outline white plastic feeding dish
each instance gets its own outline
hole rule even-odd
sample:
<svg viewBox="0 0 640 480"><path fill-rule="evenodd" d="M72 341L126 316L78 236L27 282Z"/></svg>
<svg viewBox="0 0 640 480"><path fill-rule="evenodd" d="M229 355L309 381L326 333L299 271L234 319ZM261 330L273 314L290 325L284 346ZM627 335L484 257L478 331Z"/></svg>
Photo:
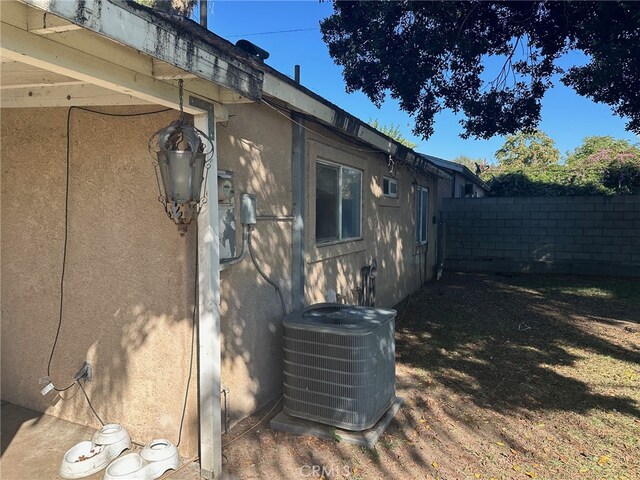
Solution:
<svg viewBox="0 0 640 480"><path fill-rule="evenodd" d="M149 480L159 478L168 470L175 470L180 464L177 447L169 441L164 439L157 439L149 443L140 453L130 453L114 461L107 469L104 476L104 480Z"/></svg>
<svg viewBox="0 0 640 480"><path fill-rule="evenodd" d="M132 444L128 431L120 425L116 424L106 424L93 435L92 441L84 441L77 444L65 453L62 464L60 468L60 476L69 479L73 479L82 478L93 474L107 467L111 461L118 457L122 452L130 448Z"/></svg>

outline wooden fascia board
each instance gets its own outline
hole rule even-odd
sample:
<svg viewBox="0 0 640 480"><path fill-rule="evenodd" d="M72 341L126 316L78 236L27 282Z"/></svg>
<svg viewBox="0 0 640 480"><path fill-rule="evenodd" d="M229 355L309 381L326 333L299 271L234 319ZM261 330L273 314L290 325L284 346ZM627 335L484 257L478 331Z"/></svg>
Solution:
<svg viewBox="0 0 640 480"><path fill-rule="evenodd" d="M139 73L72 48L50 40L47 36L37 35L8 24L3 23L0 41L0 55L4 58L21 62L40 68L64 75L114 91L139 98L147 102L163 105L177 109L178 91L176 86ZM228 119L228 111L220 105L216 109L217 120L222 121ZM202 113L199 109L191 107L185 102L184 110L191 114Z"/></svg>
<svg viewBox="0 0 640 480"><path fill-rule="evenodd" d="M45 86L17 88L3 91L0 97L0 108L30 108L53 107L88 106L127 105L149 105L149 103L138 98L86 83L78 85L49 85Z"/></svg>
<svg viewBox="0 0 640 480"><path fill-rule="evenodd" d="M449 175L430 162L404 146L384 135L355 117L320 100L291 84L287 81L267 71L264 77L263 93L285 103L291 109L313 117L319 121L341 130L345 133L384 153L397 157L422 170L449 180Z"/></svg>
<svg viewBox="0 0 640 480"><path fill-rule="evenodd" d="M311 116L324 123L338 128L364 142L387 153L394 154L396 150L394 142L377 133L373 128L368 128L353 116L337 110L273 74L266 71L264 78L263 93L277 99L286 104L292 109Z"/></svg>
<svg viewBox="0 0 640 480"><path fill-rule="evenodd" d="M237 59L221 55L203 41L187 34L181 34L174 25L141 9L134 12L106 0L70 0L53 2L49 0L21 0L29 5L56 15L86 29L99 34L203 78L252 100L260 100L263 78L262 71Z"/></svg>
<svg viewBox="0 0 640 480"><path fill-rule="evenodd" d="M311 115L324 122L333 125L336 117L335 112L332 108L306 94L299 89L291 85L285 81L266 71L264 75L263 93L278 99L284 102L294 109L306 114Z"/></svg>
<svg viewBox="0 0 640 480"><path fill-rule="evenodd" d="M45 34L65 32L80 29L81 27L56 16L40 10L30 9L27 15L27 27L30 32L40 34Z"/></svg>

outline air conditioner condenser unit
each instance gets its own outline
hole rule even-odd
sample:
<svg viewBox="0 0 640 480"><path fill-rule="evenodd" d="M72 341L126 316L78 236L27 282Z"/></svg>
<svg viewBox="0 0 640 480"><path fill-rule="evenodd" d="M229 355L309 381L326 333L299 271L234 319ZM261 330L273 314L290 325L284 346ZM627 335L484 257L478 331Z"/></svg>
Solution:
<svg viewBox="0 0 640 480"><path fill-rule="evenodd" d="M292 416L322 423L348 430L360 431L373 427L395 400L395 348L394 333L396 312L392 310L339 304L325 303L311 306L286 316L283 323L284 339L284 412Z"/></svg>

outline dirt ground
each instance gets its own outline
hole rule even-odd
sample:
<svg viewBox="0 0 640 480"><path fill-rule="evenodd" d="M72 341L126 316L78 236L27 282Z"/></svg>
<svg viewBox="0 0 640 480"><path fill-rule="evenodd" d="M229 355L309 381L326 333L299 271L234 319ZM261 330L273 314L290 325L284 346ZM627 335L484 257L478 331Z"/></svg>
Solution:
<svg viewBox="0 0 640 480"><path fill-rule="evenodd" d="M336 442L272 432L267 422L281 407L272 404L258 414L242 422L223 438L226 478L239 479L449 479L640 479L640 279L621 279L557 276L512 276L469 274L445 274L441 282L429 285L397 305L397 391L407 402L373 450Z"/></svg>

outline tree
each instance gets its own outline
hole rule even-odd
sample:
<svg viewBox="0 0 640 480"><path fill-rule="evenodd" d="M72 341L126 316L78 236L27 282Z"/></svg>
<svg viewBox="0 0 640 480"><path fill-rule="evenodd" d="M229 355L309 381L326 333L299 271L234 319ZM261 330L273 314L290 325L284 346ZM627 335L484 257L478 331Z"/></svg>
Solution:
<svg viewBox="0 0 640 480"><path fill-rule="evenodd" d="M560 158L560 152L555 146L555 142L543 132L536 131L532 133L520 132L514 135L509 135L506 140L503 146L496 152L495 156L500 166L513 169L521 169L531 167L536 167L547 166L557 164Z"/></svg>
<svg viewBox="0 0 640 480"><path fill-rule="evenodd" d="M409 140L404 136L400 130L399 126L395 126L393 123L388 126L380 124L377 119L370 120L369 124L374 128L395 140L405 146L411 149L415 148L417 144Z"/></svg>
<svg viewBox="0 0 640 480"><path fill-rule="evenodd" d="M626 140L616 139L610 136L591 136L584 139L582 144L567 156L566 164L568 169L573 173L575 179L581 182L596 182L617 193L633 193L640 190L640 148Z"/></svg>
<svg viewBox="0 0 640 480"><path fill-rule="evenodd" d="M611 137L586 137L582 144L569 154L564 165L542 161L526 162L529 154L521 141L506 142L499 152L503 152L506 158L501 161L502 168L491 171L487 179L493 196L535 196L640 194L640 148L625 140L615 139ZM513 152L526 152L517 154Z"/></svg>
<svg viewBox="0 0 640 480"><path fill-rule="evenodd" d="M453 159L452 161L461 165L463 165L476 174L480 174L481 173L488 168L487 160L484 158L473 158L465 155L461 155Z"/></svg>
<svg viewBox="0 0 640 480"><path fill-rule="evenodd" d="M381 104L387 93L399 101L401 108L415 116L415 133L425 138L432 134L435 114L447 108L463 115L464 137L488 138L533 129L539 124L542 98L558 73L562 82L582 95L611 106L618 115L628 117L628 128L640 134L640 2L554 1L487 2L478 0L453 2L412 2L407 0L388 2L346 2L334 0L334 14L321 22L322 35L335 62L344 67L344 77L348 91L362 90L377 106ZM559 58L569 51L583 52L589 60L586 65L574 66L564 73L558 65ZM485 81L485 60L499 57L504 63L492 81Z"/></svg>
<svg viewBox="0 0 640 480"><path fill-rule="evenodd" d="M610 160L621 154L629 154L640 158L640 148L636 145L631 144L629 141L615 138L610 136L591 136L583 139L583 143L567 155L566 164L572 166L581 166L596 154L600 154L600 158L604 157Z"/></svg>
<svg viewBox="0 0 640 480"><path fill-rule="evenodd" d="M184 16L189 16L192 12L199 0L134 0L138 3L157 10L169 13L172 13Z"/></svg>

